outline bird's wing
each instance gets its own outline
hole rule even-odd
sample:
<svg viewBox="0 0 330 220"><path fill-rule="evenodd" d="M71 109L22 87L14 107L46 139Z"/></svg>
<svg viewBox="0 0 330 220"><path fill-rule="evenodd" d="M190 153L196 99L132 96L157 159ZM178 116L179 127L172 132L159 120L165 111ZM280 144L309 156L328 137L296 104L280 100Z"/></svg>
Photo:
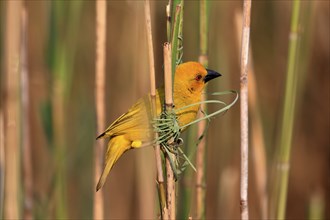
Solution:
<svg viewBox="0 0 330 220"><path fill-rule="evenodd" d="M111 137L126 134L128 133L133 134L140 132L147 132L150 128L150 102L147 96L143 98L139 99L126 113L122 115L116 120L100 135L96 138L107 137Z"/></svg>

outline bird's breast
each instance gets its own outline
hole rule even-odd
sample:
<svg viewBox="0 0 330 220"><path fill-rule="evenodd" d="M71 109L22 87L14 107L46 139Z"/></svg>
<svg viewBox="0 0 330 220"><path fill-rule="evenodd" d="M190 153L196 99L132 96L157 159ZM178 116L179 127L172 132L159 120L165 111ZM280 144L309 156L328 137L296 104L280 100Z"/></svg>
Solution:
<svg viewBox="0 0 330 220"><path fill-rule="evenodd" d="M201 105L196 103L200 102L200 97L184 96L174 96L174 98L176 113L178 120L180 126L183 126L195 120L200 107L200 106ZM189 106L191 107L186 107Z"/></svg>

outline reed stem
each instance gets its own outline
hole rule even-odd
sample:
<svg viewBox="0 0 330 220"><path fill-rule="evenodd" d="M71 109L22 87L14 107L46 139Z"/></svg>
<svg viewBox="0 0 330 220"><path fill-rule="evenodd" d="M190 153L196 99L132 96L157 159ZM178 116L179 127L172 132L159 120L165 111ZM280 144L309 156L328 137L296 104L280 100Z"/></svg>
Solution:
<svg viewBox="0 0 330 220"><path fill-rule="evenodd" d="M250 26L251 2L251 0L244 0L243 11L242 39L241 60L241 79L240 77L241 89L240 94L241 110L240 114L241 114L241 168L240 191L241 219L245 220L249 219L248 206L248 149L248 101L248 62L249 48Z"/></svg>
<svg viewBox="0 0 330 220"><path fill-rule="evenodd" d="M283 111L283 116L281 124L280 151L281 152L280 159L278 166L280 174L279 175L279 194L277 214L276 219L284 219L286 211L286 204L288 187L288 183L290 164L290 156L292 144L292 138L294 122L294 117L296 102L297 90L298 74L296 70L298 51L298 28L299 22L300 4L300 0L294 0L292 8L291 27L289 43L287 75L285 91Z"/></svg>
<svg viewBox="0 0 330 220"><path fill-rule="evenodd" d="M172 110L173 106L173 90L172 85L173 87L172 80L172 61L171 56L173 55L171 49L172 51L172 47L171 43L165 43L164 46L164 58L165 92L165 101L166 111L170 112ZM170 161L174 161L176 160L175 156L171 153L170 153L166 155L165 161L166 165L166 169L167 181L166 180L167 186L167 206L169 214L169 219L172 219L171 220L176 218L176 191L174 173L171 166Z"/></svg>
<svg viewBox="0 0 330 220"><path fill-rule="evenodd" d="M145 0L145 17L146 21L147 39L148 43L149 61L150 83L151 92L152 110L153 118L155 118L157 113L156 108L156 81L155 77L154 56L152 34L150 8L150 0ZM161 219L167 219L169 218L168 214L168 210L166 204L166 192L164 182L161 153L159 144L154 144L156 162L157 178L158 190L160 207L161 213ZM158 135L155 131L155 141L158 137Z"/></svg>
<svg viewBox="0 0 330 220"><path fill-rule="evenodd" d="M20 119L19 104L18 100L20 87L19 71L20 41L21 21L20 16L22 5L22 1L8 1L6 5L6 16L5 45L4 55L5 59L5 94L6 94L4 102L4 126L5 136L4 141L6 162L5 171L4 210L4 219L20 219L19 208L20 208L19 199L20 167L20 136L21 124Z"/></svg>
<svg viewBox="0 0 330 220"><path fill-rule="evenodd" d="M196 219L205 219L205 210L206 212L205 201L206 190L205 181L205 166L206 140L205 136L200 142L197 148L196 159L196 167L197 171L196 176ZM200 52L199 61L203 66L207 68L208 64L208 55L207 57L208 49L208 0L200 0L200 26L199 30L200 40ZM198 123L198 128L197 135L198 137L202 136L206 127L206 121L202 119L202 121ZM201 104L201 109L205 112L207 107L206 104ZM206 100L206 96L204 92L202 96L202 101ZM199 112L199 118L204 116Z"/></svg>
<svg viewBox="0 0 330 220"><path fill-rule="evenodd" d="M23 213L24 219L33 219L33 180L31 151L30 136L30 125L29 114L30 106L29 83L29 78L27 62L27 51L28 47L27 42L28 29L27 31L28 23L28 16L27 11L25 7L23 7L21 17L22 30L21 33L21 83L22 119L22 142L23 164L23 174L24 196L24 209Z"/></svg>
<svg viewBox="0 0 330 220"><path fill-rule="evenodd" d="M254 173L256 189L257 189L259 203L260 209L260 213L261 219L267 219L268 215L268 204L267 181L267 162L265 145L264 138L264 133L258 100L257 91L258 87L254 70L253 65L253 58L251 48L249 50L249 73L249 83L248 87L249 91L248 98L249 98L248 103L250 107L250 111L252 132L251 149L252 147L252 160L255 172ZM237 36L238 46L240 43L241 30L240 28L242 25L242 15L241 11L237 11L235 15L235 20L237 31Z"/></svg>
<svg viewBox="0 0 330 220"><path fill-rule="evenodd" d="M97 123L97 133L100 134L105 127L105 70L106 48L106 0L97 0L96 3L96 52L95 87L95 99ZM94 181L96 187L98 180L101 175L103 164L104 143L103 138L96 143L94 150L94 166L95 171L94 175ZM104 219L104 201L102 193L94 193L94 202L93 206L94 212L94 219Z"/></svg>

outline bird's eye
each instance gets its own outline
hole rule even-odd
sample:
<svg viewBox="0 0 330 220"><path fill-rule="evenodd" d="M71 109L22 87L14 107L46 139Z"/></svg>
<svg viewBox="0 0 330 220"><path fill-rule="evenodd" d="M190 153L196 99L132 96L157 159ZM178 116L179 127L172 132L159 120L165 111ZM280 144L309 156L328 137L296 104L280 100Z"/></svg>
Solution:
<svg viewBox="0 0 330 220"><path fill-rule="evenodd" d="M202 75L198 74L195 78L196 81L200 81L202 79Z"/></svg>

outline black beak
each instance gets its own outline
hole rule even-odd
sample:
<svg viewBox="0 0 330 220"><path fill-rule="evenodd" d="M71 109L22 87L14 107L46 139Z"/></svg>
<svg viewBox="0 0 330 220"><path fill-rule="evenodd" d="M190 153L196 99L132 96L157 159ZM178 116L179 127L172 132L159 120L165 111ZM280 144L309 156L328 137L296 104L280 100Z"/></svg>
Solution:
<svg viewBox="0 0 330 220"><path fill-rule="evenodd" d="M215 71L209 69L205 69L207 70L207 74L204 79L204 81L205 83L211 80L220 76L221 76L221 74Z"/></svg>

